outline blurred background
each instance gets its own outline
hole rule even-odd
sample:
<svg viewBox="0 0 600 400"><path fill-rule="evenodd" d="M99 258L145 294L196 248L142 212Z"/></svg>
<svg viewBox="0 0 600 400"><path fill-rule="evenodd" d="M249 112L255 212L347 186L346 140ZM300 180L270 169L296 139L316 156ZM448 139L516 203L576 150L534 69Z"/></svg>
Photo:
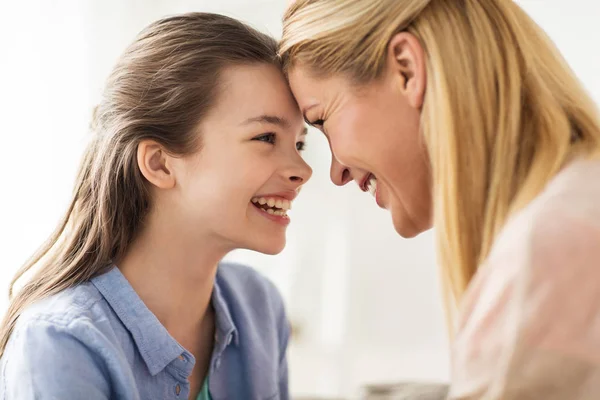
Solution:
<svg viewBox="0 0 600 400"><path fill-rule="evenodd" d="M369 195L359 192L354 185L339 189L329 182L329 150L323 136L311 130L306 157L315 174L296 203L285 252L272 258L249 252L236 252L228 257L252 265L272 279L283 294L295 334L289 351L291 390L295 397L353 398L365 384L405 381L447 382L449 355L431 231L407 242L395 234L388 213L378 209ZM50 234L68 204L77 165L84 146L92 107L97 103L104 81L119 54L145 25L163 16L190 11L211 11L233 16L279 38L286 0L4 0L0 2L0 166L0 315L7 306L7 285L14 272ZM589 0L523 0L518 1L553 39L596 100L600 102L600 54L597 41L600 37L600 2Z"/></svg>

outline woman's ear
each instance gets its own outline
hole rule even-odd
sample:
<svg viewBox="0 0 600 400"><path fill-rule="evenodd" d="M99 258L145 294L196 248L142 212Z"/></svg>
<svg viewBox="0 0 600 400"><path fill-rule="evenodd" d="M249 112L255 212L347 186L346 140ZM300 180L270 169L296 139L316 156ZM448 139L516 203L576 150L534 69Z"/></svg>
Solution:
<svg viewBox="0 0 600 400"><path fill-rule="evenodd" d="M388 45L387 58L388 69L398 84L400 90L406 97L410 105L419 110L423 104L426 86L426 64L424 50L419 41L413 34L406 32L400 32L393 36Z"/></svg>
<svg viewBox="0 0 600 400"><path fill-rule="evenodd" d="M174 174L170 166L171 156L167 154L164 148L156 142L151 140L144 140L138 144L137 153L137 158L138 166L143 176L153 185L161 189L169 189L174 187L176 182Z"/></svg>

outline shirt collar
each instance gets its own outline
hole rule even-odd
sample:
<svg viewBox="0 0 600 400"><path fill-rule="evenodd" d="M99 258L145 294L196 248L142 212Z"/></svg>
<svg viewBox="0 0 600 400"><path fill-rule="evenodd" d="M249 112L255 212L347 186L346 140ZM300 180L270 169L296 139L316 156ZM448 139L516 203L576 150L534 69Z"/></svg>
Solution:
<svg viewBox="0 0 600 400"><path fill-rule="evenodd" d="M214 308L216 316L216 331L215 340L220 351L233 342L237 347L239 344L239 336L237 328L235 324L226 298L228 289L218 270L212 294L212 304Z"/></svg>
<svg viewBox="0 0 600 400"><path fill-rule="evenodd" d="M138 349L151 374L156 375L183 353L190 355L169 333L156 317L147 307L118 268L114 267L106 273L96 277L91 280L109 304L123 324L131 334ZM215 329L215 347L221 352L232 343L239 345L238 331L232 317L226 298L227 289L223 283L218 271L217 273L211 299L216 314Z"/></svg>
<svg viewBox="0 0 600 400"><path fill-rule="evenodd" d="M153 376L157 374L180 355L187 352L169 333L156 317L142 301L118 268L113 267L110 271L91 280L107 301L122 322L131 334L136 345L150 372Z"/></svg>

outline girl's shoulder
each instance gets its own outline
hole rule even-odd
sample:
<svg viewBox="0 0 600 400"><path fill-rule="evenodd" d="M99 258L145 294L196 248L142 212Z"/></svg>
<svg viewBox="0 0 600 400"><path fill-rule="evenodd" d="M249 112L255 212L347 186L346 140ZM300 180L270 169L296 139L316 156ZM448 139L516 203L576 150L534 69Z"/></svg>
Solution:
<svg viewBox="0 0 600 400"><path fill-rule="evenodd" d="M287 340L286 337L289 333L289 323L287 319L284 302L279 290L270 280L255 269L244 265L228 262L222 262L219 267L215 284L212 301L218 313L231 319L232 324L239 327L252 321L252 326L256 326L262 329L271 329L275 336L279 336L279 340ZM250 328L246 326L246 331Z"/></svg>
<svg viewBox="0 0 600 400"><path fill-rule="evenodd" d="M90 393L109 395L110 389L107 377L105 377L103 348L107 348L107 335L102 326L106 318L101 295L92 284L84 283L38 301L25 309L18 319L0 361L0 370L2 378L0 393L8 398L30 398L37 397L36 393L44 393L52 397L65 398L67 392L80 397Z"/></svg>
<svg viewBox="0 0 600 400"><path fill-rule="evenodd" d="M262 297L261 300L270 301L281 301L280 293L272 281L257 270L255 268L241 264L232 262L222 262L218 269L216 283L221 287L236 291L236 297L238 296L246 298L251 297Z"/></svg>
<svg viewBox="0 0 600 400"><path fill-rule="evenodd" d="M219 266L215 283L215 293L214 298L221 297L231 307L244 309L248 313L260 312L266 308L271 309L277 314L284 313L284 305L282 297L279 291L273 283L266 277L255 269L251 267L236 263L228 262L223 262Z"/></svg>
<svg viewBox="0 0 600 400"><path fill-rule="evenodd" d="M18 320L15 328L15 332L25 329L29 326L44 323L60 326L66 329L80 322L92 323L96 320L102 319L106 311L103 305L103 297L92 283L86 282L62 291L37 301L25 308Z"/></svg>

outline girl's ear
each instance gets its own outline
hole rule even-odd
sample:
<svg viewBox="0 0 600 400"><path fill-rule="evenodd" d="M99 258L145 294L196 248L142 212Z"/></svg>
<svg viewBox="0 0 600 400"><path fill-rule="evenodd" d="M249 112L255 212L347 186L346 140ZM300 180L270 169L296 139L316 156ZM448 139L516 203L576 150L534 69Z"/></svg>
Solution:
<svg viewBox="0 0 600 400"><path fill-rule="evenodd" d="M172 158L161 145L154 141L150 140L145 140L139 143L137 150L137 162L141 172L148 182L160 189L169 189L174 187L176 182L174 174L170 165Z"/></svg>

